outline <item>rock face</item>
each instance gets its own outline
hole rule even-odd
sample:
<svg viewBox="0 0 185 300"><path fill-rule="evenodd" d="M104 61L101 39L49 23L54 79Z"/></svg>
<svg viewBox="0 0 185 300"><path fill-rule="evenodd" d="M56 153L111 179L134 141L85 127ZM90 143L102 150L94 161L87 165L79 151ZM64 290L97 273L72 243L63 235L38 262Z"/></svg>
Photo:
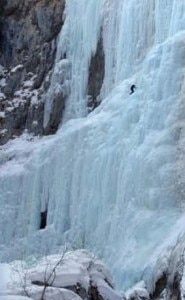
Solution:
<svg viewBox="0 0 185 300"><path fill-rule="evenodd" d="M57 36L60 31L63 24L63 16L65 5L65 0L1 0L0 25L0 119L0 144L4 143L10 138L21 134L25 129L36 134L43 134L43 128L44 96L49 87L50 78L56 51L56 40ZM59 123L60 116L56 115L55 123Z"/></svg>
<svg viewBox="0 0 185 300"><path fill-rule="evenodd" d="M89 96L88 105L89 111L91 111L95 108L100 104L100 93L103 82L105 69L105 59L103 45L103 39L101 34L100 36L95 55L92 56L89 69L88 88L88 98Z"/></svg>

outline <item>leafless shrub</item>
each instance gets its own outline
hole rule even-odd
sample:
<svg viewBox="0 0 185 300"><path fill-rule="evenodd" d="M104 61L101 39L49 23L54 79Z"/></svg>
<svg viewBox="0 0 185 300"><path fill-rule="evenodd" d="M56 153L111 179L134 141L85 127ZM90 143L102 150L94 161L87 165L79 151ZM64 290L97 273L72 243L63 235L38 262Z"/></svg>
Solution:
<svg viewBox="0 0 185 300"><path fill-rule="evenodd" d="M32 292L31 285L34 284L38 286L43 286L42 294L41 295L40 300L45 300L46 291L48 287L52 287L55 280L56 276L57 269L61 266L64 260L67 250L66 245L59 259L55 264L56 265L52 266L52 262L49 260L47 256L45 257L46 263L46 265L44 273L44 280L42 281L32 281L31 283L29 276L29 270L26 265L23 261L18 265L13 265L12 268L12 284L17 287L20 288L24 296L31 297ZM15 279L18 278L18 281Z"/></svg>

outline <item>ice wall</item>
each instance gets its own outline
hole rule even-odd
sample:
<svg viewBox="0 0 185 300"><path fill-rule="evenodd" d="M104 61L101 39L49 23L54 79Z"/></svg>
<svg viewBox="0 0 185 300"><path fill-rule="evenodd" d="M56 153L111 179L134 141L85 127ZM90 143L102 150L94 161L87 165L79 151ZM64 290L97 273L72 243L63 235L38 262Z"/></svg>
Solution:
<svg viewBox="0 0 185 300"><path fill-rule="evenodd" d="M124 1L119 0L113 1L109 0L93 1L82 0L77 2L73 0L66 1L65 23L59 36L55 66L45 107L44 125L46 128L49 118L53 100L56 94L62 90L64 95L69 95L63 118L63 122L73 118L83 117L87 115L87 91L88 73L90 58L95 51L100 34L103 33L105 58L105 78L101 98L104 98L116 85L136 72L139 68L151 47L158 43L162 42L168 37L184 29L184 15L185 5L182 1L166 0L162 1L158 0Z"/></svg>
<svg viewBox="0 0 185 300"><path fill-rule="evenodd" d="M185 114L184 100L185 90L184 72L185 64L185 5L183 1L122 0L112 1L69 0L67 3L65 27L59 38L57 58L50 91L54 90L56 84L60 87L59 76L53 77L60 72L60 58L65 53L71 69L71 76L69 83L71 91L66 110L66 121L56 136L29 141L24 137L8 144L2 148L0 176L0 257L5 260L34 253L53 252L66 241L71 243L76 247L87 247L99 254L109 265L120 288L126 288L142 278L152 279L152 270L164 256L166 260L180 235L184 233L184 162L185 128L184 124ZM93 113L85 117L86 88L90 55L95 50L101 27L103 34L105 57L105 76L102 92L103 102ZM40 212L48 209L47 226L44 230L39 230ZM136 93L129 95L130 87L133 83L137 85Z"/></svg>

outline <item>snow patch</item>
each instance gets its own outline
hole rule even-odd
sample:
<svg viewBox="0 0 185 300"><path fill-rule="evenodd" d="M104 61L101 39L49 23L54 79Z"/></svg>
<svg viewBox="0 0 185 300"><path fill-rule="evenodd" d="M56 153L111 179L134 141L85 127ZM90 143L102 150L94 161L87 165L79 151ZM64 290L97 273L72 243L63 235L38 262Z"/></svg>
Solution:
<svg viewBox="0 0 185 300"><path fill-rule="evenodd" d="M10 74L13 74L20 70L21 70L25 67L21 64L20 64L16 66L10 70Z"/></svg>

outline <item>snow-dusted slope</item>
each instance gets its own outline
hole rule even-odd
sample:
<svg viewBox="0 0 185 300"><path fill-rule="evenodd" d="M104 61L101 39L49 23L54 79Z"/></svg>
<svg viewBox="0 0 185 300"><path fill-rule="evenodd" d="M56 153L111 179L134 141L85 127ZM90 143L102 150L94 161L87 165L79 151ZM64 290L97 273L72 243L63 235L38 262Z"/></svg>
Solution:
<svg viewBox="0 0 185 300"><path fill-rule="evenodd" d="M166 266L171 249L174 247L179 236L183 236L185 223L184 218L184 179L185 111L184 103L185 91L185 2L178 0L123 0L111 1L67 0L65 28L59 37L58 52L50 91L51 95L56 88L60 88L60 75L63 71L63 63L60 59L62 53L66 53L65 66L67 61L71 69L72 82L68 77L66 83L72 89L66 110L66 122L55 136L29 142L24 138L10 143L3 147L1 153L0 186L0 244L0 256L4 260L31 253L43 253L55 251L59 245L67 241L78 247L87 247L99 254L110 265L119 287L126 288L142 278L152 278L152 273L157 261L161 266L160 258L164 258L162 267ZM103 31L105 57L105 76L102 92L102 105L85 118L86 89L88 74L88 64L91 53L95 50L101 27ZM40 219L40 212L48 209L47 228L39 231ZM136 84L137 88L135 94L129 95L131 84ZM79 16L78 9L83 17Z"/></svg>

